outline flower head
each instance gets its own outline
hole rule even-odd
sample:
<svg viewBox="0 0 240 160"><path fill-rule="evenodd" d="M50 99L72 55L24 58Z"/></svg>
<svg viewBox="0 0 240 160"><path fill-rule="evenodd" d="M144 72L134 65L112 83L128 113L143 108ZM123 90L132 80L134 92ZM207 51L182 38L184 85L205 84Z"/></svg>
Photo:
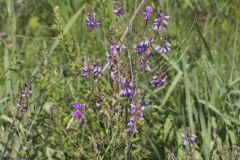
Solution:
<svg viewBox="0 0 240 160"><path fill-rule="evenodd" d="M156 46L155 50L159 53L165 53L169 51L170 49L171 44L166 40L162 40L160 44Z"/></svg>
<svg viewBox="0 0 240 160"><path fill-rule="evenodd" d="M144 13L144 19L147 20L150 18L152 11L153 13L153 8L151 6L147 6L146 9L146 11Z"/></svg>
<svg viewBox="0 0 240 160"><path fill-rule="evenodd" d="M116 16L121 16L123 13L123 8L122 4L120 0L115 0L114 3L114 8L113 12L114 12Z"/></svg>
<svg viewBox="0 0 240 160"><path fill-rule="evenodd" d="M27 80L25 83L25 84L24 88L21 93L21 98L26 98L31 96L32 94L32 92L30 84Z"/></svg>
<svg viewBox="0 0 240 160"><path fill-rule="evenodd" d="M198 137L190 131L185 132L187 133L182 133L183 145L185 146L189 146L187 145L191 144L195 143L195 139Z"/></svg>
<svg viewBox="0 0 240 160"><path fill-rule="evenodd" d="M118 44L112 43L111 48L111 52L114 54L120 53L122 50L126 48L126 46L122 44Z"/></svg>
<svg viewBox="0 0 240 160"><path fill-rule="evenodd" d="M90 68L87 66L86 66L82 69L82 73L83 77L87 79L89 76L89 72Z"/></svg>
<svg viewBox="0 0 240 160"><path fill-rule="evenodd" d="M29 82L30 81L26 81L24 87L21 92L20 97L19 103L15 106L20 110L20 111L25 112L28 110L28 101L30 97L32 94L31 86Z"/></svg>
<svg viewBox="0 0 240 160"><path fill-rule="evenodd" d="M146 54L150 54L151 52L151 47L150 49L151 41L147 40L146 41L142 41L138 43L137 44L135 48L135 51L139 54L146 52L148 53Z"/></svg>
<svg viewBox="0 0 240 160"><path fill-rule="evenodd" d="M95 13L92 13L90 11L86 17L87 27L90 29L98 28L100 26L100 22L96 19L96 17Z"/></svg>
<svg viewBox="0 0 240 160"><path fill-rule="evenodd" d="M82 110L84 110L86 106L85 104L82 104L77 101L73 101L75 102L70 102L69 105L70 107L74 107L75 109L76 110L72 113L72 117L75 117L73 118L78 119L78 123L81 125L83 124L86 119L86 115L82 113Z"/></svg>
<svg viewBox="0 0 240 160"><path fill-rule="evenodd" d="M153 87L161 87L166 84L166 77L162 78L158 76L153 76L151 83Z"/></svg>
<svg viewBox="0 0 240 160"><path fill-rule="evenodd" d="M142 70L151 71L151 69L149 65L147 64L147 60L143 58L141 58L140 61L140 67Z"/></svg>
<svg viewBox="0 0 240 160"><path fill-rule="evenodd" d="M69 105L71 107L73 107L77 110L81 110L85 109L86 105L84 104L82 104L77 101L73 102L70 102Z"/></svg>
<svg viewBox="0 0 240 160"><path fill-rule="evenodd" d="M122 97L126 97L131 98L133 96L134 90L133 82L131 82L127 83L125 78L123 81L122 79L121 85L121 89L120 94Z"/></svg>
<svg viewBox="0 0 240 160"><path fill-rule="evenodd" d="M98 59L93 63L92 68L92 73L96 76L101 74L103 68L99 59Z"/></svg>
<svg viewBox="0 0 240 160"><path fill-rule="evenodd" d="M162 24L165 28L166 27L168 26L168 22L166 21L168 21L170 17L168 16L162 16L162 12L160 11L161 12L157 13L157 17L154 22L153 27L154 30L158 32L160 32L162 29Z"/></svg>
<svg viewBox="0 0 240 160"><path fill-rule="evenodd" d="M144 120L144 106L142 106L142 105L138 103L136 104L132 103L131 105L130 112L130 120L127 126L127 132L129 133L133 133L137 132L136 125L137 121L142 120Z"/></svg>

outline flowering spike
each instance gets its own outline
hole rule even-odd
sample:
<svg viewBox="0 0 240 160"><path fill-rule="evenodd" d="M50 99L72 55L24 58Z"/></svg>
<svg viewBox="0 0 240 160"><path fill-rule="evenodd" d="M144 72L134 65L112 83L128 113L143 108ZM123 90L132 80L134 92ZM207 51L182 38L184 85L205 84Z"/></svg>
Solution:
<svg viewBox="0 0 240 160"><path fill-rule="evenodd" d="M151 53L150 44L151 46L151 41L147 40L146 41L142 41L138 43L137 44L135 48L135 51L139 54L146 52L148 53L146 54L150 54Z"/></svg>
<svg viewBox="0 0 240 160"><path fill-rule="evenodd" d="M162 16L162 12L158 12L160 13L157 13L157 17L154 22L153 27L154 30L158 32L160 32L162 29L162 24L165 28L166 27L168 26L168 22L167 21L169 20L170 16Z"/></svg>
<svg viewBox="0 0 240 160"><path fill-rule="evenodd" d="M120 0L115 0L114 3L114 10L113 11L116 16L121 16L123 13L123 8L122 4Z"/></svg>
<svg viewBox="0 0 240 160"><path fill-rule="evenodd" d="M98 28L100 26L100 22L96 19L96 17L95 13L92 13L90 11L86 17L87 27L90 29Z"/></svg>
<svg viewBox="0 0 240 160"><path fill-rule="evenodd" d="M170 51L171 44L166 40L162 40L160 44L156 46L155 50L159 53L165 53L169 51Z"/></svg>
<svg viewBox="0 0 240 160"><path fill-rule="evenodd" d="M148 6L147 5L146 10L144 13L144 19L146 20L150 19L151 13L153 12L153 8L150 6Z"/></svg>
<svg viewBox="0 0 240 160"><path fill-rule="evenodd" d="M185 132L187 133L182 133L183 145L185 146L189 146L187 145L191 144L195 143L195 141L197 137L197 136L190 131Z"/></svg>
<svg viewBox="0 0 240 160"><path fill-rule="evenodd" d="M82 112L82 110L84 110L86 106L85 104L82 104L77 101L73 101L75 102L70 102L69 105L70 107L74 107L75 109L76 110L72 113L72 117L75 117L73 118L78 119L79 124L82 125L86 119L86 117Z"/></svg>
<svg viewBox="0 0 240 160"><path fill-rule="evenodd" d="M129 106L131 106L130 111L130 116L131 114L130 120L127 126L127 132L130 133L136 133L138 132L137 129L136 125L137 121L142 120L144 120L144 106L142 106L142 105L138 103L136 104L133 103Z"/></svg>
<svg viewBox="0 0 240 160"><path fill-rule="evenodd" d="M163 79L160 77L156 76L155 75L152 79L151 83L153 87L161 87L166 84L166 78L168 77L164 77Z"/></svg>
<svg viewBox="0 0 240 160"><path fill-rule="evenodd" d="M120 53L122 50L126 48L126 46L122 44L118 44L112 43L111 48L111 52L114 54Z"/></svg>

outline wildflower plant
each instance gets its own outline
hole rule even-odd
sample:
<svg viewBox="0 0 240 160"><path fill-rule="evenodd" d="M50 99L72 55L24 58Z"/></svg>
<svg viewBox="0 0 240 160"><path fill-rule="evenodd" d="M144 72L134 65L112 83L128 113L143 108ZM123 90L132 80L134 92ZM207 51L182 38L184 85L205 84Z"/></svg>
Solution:
<svg viewBox="0 0 240 160"><path fill-rule="evenodd" d="M85 0L33 1L1 1L0 28L0 127L0 159L172 159L236 159L240 157L239 142L239 83L238 26L239 18L237 0L227 3L223 0L215 1L207 0L197 3L185 0L180 3L175 1L139 0L95 0L89 1ZM186 126L190 128L183 131ZM180 46L175 48L176 44Z"/></svg>
<svg viewBox="0 0 240 160"><path fill-rule="evenodd" d="M114 154L120 159L130 159L134 156L133 150L135 150L135 138L138 137L144 124L144 113L150 103L146 91L142 88L141 83L153 89L163 87L167 82L167 76L165 72L158 73L159 67L154 66L156 60L161 58L160 51L166 53L170 50L170 41L166 38L169 16L162 16L163 12L148 4L144 6L142 2L139 7L143 9L136 12L141 12L141 18L138 23L146 24L139 33L133 34L131 38L129 29L132 22L128 17L127 13L121 0L114 0L112 7L112 12L105 12L98 8L94 7L85 10L85 15L81 19L85 27L79 29L95 38L87 40L86 46L82 46L80 53L85 53L82 57L74 46L75 42L72 37L67 35L63 20L58 7L54 9L55 22L54 26L58 35L58 41L60 48L66 51L63 57L59 56L57 60L52 61L53 59L49 54L47 47L43 50L43 54L39 71L40 75L37 80L37 87L41 88L44 92L38 93L42 103L53 100L54 110L48 108L49 119L46 143L49 143L48 135L51 133L57 135L58 133L54 133L50 131L51 125L57 126L59 132L65 134L63 141L75 139L69 143L75 146L77 151L80 147L84 157L95 159L95 157L102 159L111 159ZM21 93L21 101L17 106L21 111L28 112L28 99L32 94L30 83L26 82L25 87ZM87 46L91 43L94 49L97 37L93 34L100 32L105 35L102 48L90 50ZM26 133L22 141L23 146L27 145L28 133ZM123 19L129 19L129 26L122 25ZM42 116L40 108L35 114ZM101 7L106 9L106 3L102 3ZM86 153L86 150L93 150L92 154ZM84 146L80 143L90 143L92 144ZM82 137L82 142L79 141L80 133ZM33 121L28 125L32 128ZM26 152L21 146L21 152ZM41 86L40 84L46 84L46 87ZM158 20L153 20L156 15ZM52 76L52 81L47 78ZM60 66L57 69L53 66ZM58 117L62 121L57 121ZM31 104L35 104L34 100ZM114 17L113 19L107 17Z"/></svg>
<svg viewBox="0 0 240 160"><path fill-rule="evenodd" d="M143 29L143 34L139 36L135 35L130 39L126 35L119 39L124 32L114 32L122 29L120 24L117 28L118 20L111 23L104 18L96 20L96 17L102 17L97 12L91 13L87 13L86 18L86 24L89 29L98 28L100 24L110 29L99 28L111 35L106 41L105 59L98 59L101 57L96 57L91 60L87 60L81 70L84 83L90 87L91 92L88 93L93 102L81 101L87 105L81 108L75 106L83 105L76 101L75 103L71 102L70 106L74 106L75 110L72 115L82 126L87 125L83 123L89 118L96 117L91 115L92 111L96 109L100 117L109 117L111 123L116 126L110 130L115 133L120 141L125 140L126 144L124 148L124 156L130 158L132 153L132 140L141 130L141 126L144 122L144 111L148 106L145 102L149 100L145 98L147 93L141 88L139 84L144 83L150 87L156 88L163 87L167 82L167 76L164 71L158 72L159 68L151 66L156 56L161 57L161 53L167 53L170 49L170 44L168 39L166 38L169 16L163 16L163 10L158 11L150 5L146 5L145 9L142 13L141 21L146 23L146 25ZM120 0L115 0L113 3L113 15L120 18L124 17L126 13ZM105 128L107 123L102 120L98 122L104 124ZM150 19L155 15L157 18L154 20ZM108 90L102 90L108 86ZM94 92L98 95L93 97ZM84 109L85 114L81 113ZM126 136L121 137L122 134Z"/></svg>

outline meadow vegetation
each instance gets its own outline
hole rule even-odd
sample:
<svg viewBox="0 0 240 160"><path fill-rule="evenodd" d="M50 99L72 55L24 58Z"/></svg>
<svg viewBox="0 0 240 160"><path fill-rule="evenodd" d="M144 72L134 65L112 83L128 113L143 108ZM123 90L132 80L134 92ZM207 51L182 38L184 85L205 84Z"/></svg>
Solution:
<svg viewBox="0 0 240 160"><path fill-rule="evenodd" d="M200 159L223 160L232 160L240 158L240 33L240 0L120 0L119 4L113 0L0 0L0 153L1 159L127 159L166 159L171 160L180 159L196 160ZM159 12L167 19L168 25L161 21L162 31L158 33L152 26ZM160 42L164 42L166 53L155 49ZM95 13L96 18L92 26L85 17L91 17ZM151 58L148 54L148 50L152 44ZM122 10L112 11L122 6ZM153 10L145 8L150 5ZM109 66L110 56L113 60ZM167 41L172 45L168 47Z"/></svg>

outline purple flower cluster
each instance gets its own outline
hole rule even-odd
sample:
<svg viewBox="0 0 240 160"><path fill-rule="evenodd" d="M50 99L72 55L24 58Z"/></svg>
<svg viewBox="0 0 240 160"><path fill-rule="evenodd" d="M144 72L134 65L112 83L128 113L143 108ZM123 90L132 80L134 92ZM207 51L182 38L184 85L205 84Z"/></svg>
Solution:
<svg viewBox="0 0 240 160"><path fill-rule="evenodd" d="M91 72L94 74L92 75L99 76L100 76L102 72L102 70L103 68L99 59L98 58L95 62L90 65L86 65L82 70L82 73L83 77L87 79L88 78L89 78Z"/></svg>
<svg viewBox="0 0 240 160"><path fill-rule="evenodd" d="M190 131L189 131L185 133L182 133L183 145L185 146L189 146L187 145L191 144L195 143L195 141L197 137L197 136Z"/></svg>
<svg viewBox="0 0 240 160"><path fill-rule="evenodd" d="M135 104L132 103L131 105L130 112L130 120L127 126L127 132L130 133L135 133L135 132L137 133L138 132L137 129L136 125L137 121L142 120L144 120L144 106L143 106L140 104L139 103Z"/></svg>
<svg viewBox="0 0 240 160"><path fill-rule="evenodd" d="M72 116L76 119L78 119L78 123L81 125L85 122L86 118L85 114L82 113L82 110L85 110L86 106L85 104L82 104L77 101L73 102L70 102L69 105L70 107L74 107L75 109L75 110L72 114Z"/></svg>
<svg viewBox="0 0 240 160"><path fill-rule="evenodd" d="M110 49L110 53L107 58L108 62L108 65L109 69L113 69L113 68L114 63L117 67L119 64L119 53L122 52L123 49L126 49L126 46L122 44L118 43L120 44L112 43Z"/></svg>
<svg viewBox="0 0 240 160"><path fill-rule="evenodd" d="M95 60L97 61L93 63L92 68L92 73L96 76L101 74L103 68L100 62L100 60Z"/></svg>
<svg viewBox="0 0 240 160"><path fill-rule="evenodd" d="M117 71L112 71L111 74L111 78L118 84L120 84L121 88L120 92L120 96L130 98L133 96L134 92L134 87L133 82L126 81L128 80L122 76L124 75L121 74Z"/></svg>
<svg viewBox="0 0 240 160"><path fill-rule="evenodd" d="M83 74L82 72L83 77L87 79L88 77L89 79L89 75L90 69L88 66L85 66L82 70Z"/></svg>
<svg viewBox="0 0 240 160"><path fill-rule="evenodd" d="M143 41L142 41L138 43L137 44L135 48L136 53L141 54L145 52L149 55L151 54L151 50L150 45L151 45L151 41L147 40Z"/></svg>
<svg viewBox="0 0 240 160"><path fill-rule="evenodd" d="M126 49L126 46L122 44L118 44L112 43L111 46L111 52L114 54L118 54L119 53L124 49Z"/></svg>
<svg viewBox="0 0 240 160"><path fill-rule="evenodd" d="M170 47L171 45L168 41L164 40L162 40L161 44L156 46L155 50L159 53L165 53L169 51L170 51Z"/></svg>
<svg viewBox="0 0 240 160"><path fill-rule="evenodd" d="M151 71L151 69L149 65L147 63L147 59L141 58L140 61L140 67L142 70Z"/></svg>
<svg viewBox="0 0 240 160"><path fill-rule="evenodd" d="M116 86L116 91L123 97L127 97L131 104L130 111L130 120L127 126L127 133L134 133L138 131L136 125L138 121L144 119L144 107L143 103L133 103L132 101L138 100L137 96L144 96L140 89L136 88L135 81L135 76L127 76L127 69L128 65L124 66L121 64L125 62L120 58L125 55L119 54L127 47L122 43L116 43L112 42L109 46L107 55L108 67L111 73L110 78L111 76L112 81L111 85ZM135 64L140 64L140 69L147 71L151 71L151 67L149 65L148 60L154 56L153 47L156 46L155 49L158 53L165 53L169 51L171 46L167 39L157 33L162 31L164 27L167 28L168 24L169 16L163 16L162 10L157 13L157 17L154 21L151 27L158 32L154 32L156 35L152 37L148 37L139 41L134 48L138 56L137 58L138 62L136 63L130 63L135 70ZM90 74L97 76L101 75L103 68L99 60L94 61L96 62L86 65L82 70L82 74L84 78L89 78ZM83 109L85 109L85 105L78 102L71 102L69 105L75 107L76 111L73 113L73 117L79 119L79 123L81 124L85 121L86 117L82 112ZM166 77L159 74L153 73L153 76L150 82L151 85L155 87L160 87L166 85ZM100 23L96 18L95 13L89 13L86 19L88 28L93 29L99 27ZM123 13L123 8L122 4L120 0L114 0L114 9L113 11L116 16L121 16ZM143 16L147 26L153 12L153 8L150 6L146 6L146 10L144 11ZM95 107L99 109L105 101L100 94L96 97ZM184 135L184 144L191 143L195 141L196 136L193 133L189 138ZM160 44L156 45L155 39L160 37ZM143 34L149 32L146 28ZM129 58L131 61L132 57ZM144 97L142 100L144 101ZM149 30L152 31L152 29Z"/></svg>
<svg viewBox="0 0 240 160"><path fill-rule="evenodd" d="M24 88L21 92L20 97L20 102L16 105L17 109L18 107L20 111L25 112L28 110L28 97L29 99L32 94L31 86L28 80L27 82L26 80Z"/></svg>
<svg viewBox="0 0 240 160"><path fill-rule="evenodd" d="M32 92L30 84L28 81L26 81L25 86L21 93L21 98L23 98L30 97L32 94Z"/></svg>
<svg viewBox="0 0 240 160"><path fill-rule="evenodd" d="M96 17L95 13L92 13L90 11L86 17L87 27L90 29L98 28L100 26L100 22L96 19Z"/></svg>
<svg viewBox="0 0 240 160"><path fill-rule="evenodd" d="M159 12L157 15L157 17L154 22L153 27L154 30L158 32L160 32L162 29L162 24L165 28L166 27L168 26L168 22L166 21L168 21L170 17L168 16L162 16L162 12Z"/></svg>
<svg viewBox="0 0 240 160"><path fill-rule="evenodd" d="M126 97L131 98L133 95L134 91L134 87L133 82L127 82L125 78L122 82L121 80L121 89L120 94L122 97Z"/></svg>
<svg viewBox="0 0 240 160"><path fill-rule="evenodd" d="M153 12L153 8L150 6L148 6L147 5L146 10L144 13L144 19L146 20L150 19L151 13Z"/></svg>
<svg viewBox="0 0 240 160"><path fill-rule="evenodd" d="M123 13L123 9L122 4L120 0L115 0L114 3L114 10L113 11L116 16L121 16Z"/></svg>
<svg viewBox="0 0 240 160"><path fill-rule="evenodd" d="M153 87L161 87L166 84L166 77L162 78L158 76L153 76L151 83Z"/></svg>

